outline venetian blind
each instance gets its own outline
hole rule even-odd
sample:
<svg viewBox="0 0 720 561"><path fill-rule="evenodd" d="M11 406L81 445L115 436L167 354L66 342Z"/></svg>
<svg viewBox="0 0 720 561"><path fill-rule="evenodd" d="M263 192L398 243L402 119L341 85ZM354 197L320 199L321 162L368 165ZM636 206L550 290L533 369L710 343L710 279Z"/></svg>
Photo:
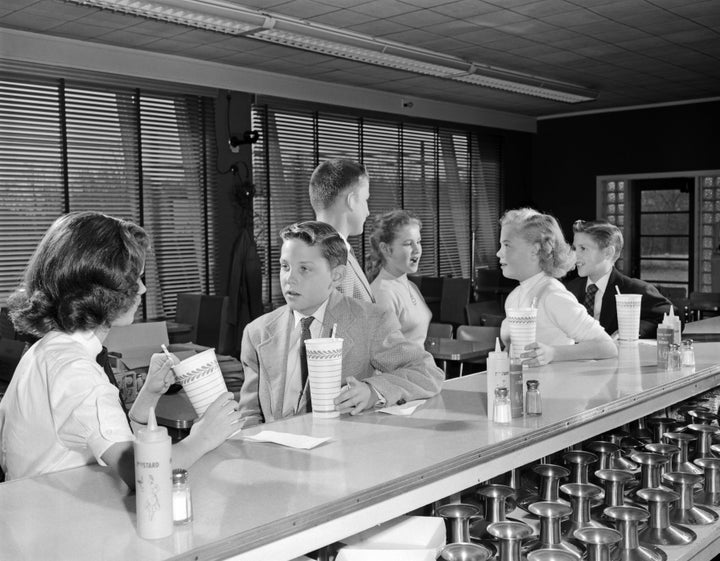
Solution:
<svg viewBox="0 0 720 561"><path fill-rule="evenodd" d="M497 226L501 186L499 138L475 130L363 117L334 110L318 111L301 103L272 98L253 105L253 127L261 133L261 141L253 146L253 170L258 193L255 202L256 235L260 252L264 260L263 299L273 307L284 302L278 284L279 230L289 223L314 217L307 192L310 176L316 164L329 158L350 158L363 162L370 175L370 213L364 235L350 240L362 265L367 252L375 215L397 208L412 210L422 221L423 252L419 272L426 275L471 276L471 239L475 231L477 263L482 265L497 249Z"/></svg>
<svg viewBox="0 0 720 561"><path fill-rule="evenodd" d="M63 212L81 210L98 210L139 223L149 231L153 248L146 263L146 283L148 287L145 303L147 317L173 317L177 292L212 290L211 272L214 263L207 241L213 230L208 206L213 196L214 176L207 173L206 161L214 148L212 101L195 96L166 95L126 88L111 88L59 79L45 80L17 76L0 82L0 187L12 204L0 206L0 243L3 249L0 259L0 292L4 300L17 285L30 255L49 224Z"/></svg>

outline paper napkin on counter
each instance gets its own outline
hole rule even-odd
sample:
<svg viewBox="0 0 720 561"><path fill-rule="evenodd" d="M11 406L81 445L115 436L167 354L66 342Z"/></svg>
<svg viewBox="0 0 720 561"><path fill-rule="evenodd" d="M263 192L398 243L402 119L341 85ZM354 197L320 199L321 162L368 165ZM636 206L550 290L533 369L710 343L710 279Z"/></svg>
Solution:
<svg viewBox="0 0 720 561"><path fill-rule="evenodd" d="M299 449L311 449L329 440L331 437L319 438L302 435L298 435L273 431L264 430L254 435L242 435L243 439L259 442L268 442Z"/></svg>
<svg viewBox="0 0 720 561"><path fill-rule="evenodd" d="M407 402L401 405L396 405L383 408L378 410L380 412L389 414L393 415L406 416L412 415L418 407L428 400L412 400L414 401Z"/></svg>

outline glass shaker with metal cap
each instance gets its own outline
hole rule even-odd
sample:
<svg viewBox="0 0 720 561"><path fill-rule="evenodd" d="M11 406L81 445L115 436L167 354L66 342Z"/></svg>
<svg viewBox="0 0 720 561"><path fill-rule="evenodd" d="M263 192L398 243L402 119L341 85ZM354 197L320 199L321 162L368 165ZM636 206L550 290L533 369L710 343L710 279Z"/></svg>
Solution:
<svg viewBox="0 0 720 561"><path fill-rule="evenodd" d="M527 386L525 398L525 415L536 416L542 414L542 408L541 395L539 389L539 380L527 380L526 385Z"/></svg>
<svg viewBox="0 0 720 561"><path fill-rule="evenodd" d="M493 411L493 421L496 423L509 423L512 417L511 410L511 405L507 387L497 387L495 390L494 406Z"/></svg>
<svg viewBox="0 0 720 561"><path fill-rule="evenodd" d="M184 469L174 469L172 473L172 494L173 520L174 524L183 524L191 521L193 517L191 495L190 487L188 481L188 472Z"/></svg>

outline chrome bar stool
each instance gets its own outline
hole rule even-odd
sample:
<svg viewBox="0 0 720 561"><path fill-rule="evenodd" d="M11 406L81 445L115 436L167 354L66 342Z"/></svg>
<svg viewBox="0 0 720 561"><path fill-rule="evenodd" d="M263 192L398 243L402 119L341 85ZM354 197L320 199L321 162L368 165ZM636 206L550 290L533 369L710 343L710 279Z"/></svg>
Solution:
<svg viewBox="0 0 720 561"><path fill-rule="evenodd" d="M598 458L596 455L590 452L579 450L573 450L565 453L563 456L566 466L570 468L569 482L574 483L585 484L589 483L588 472L590 464L597 462Z"/></svg>
<svg viewBox="0 0 720 561"><path fill-rule="evenodd" d="M577 561L579 557L570 552L559 550L540 549L542 550L536 550L528 553L527 558L528 561Z"/></svg>
<svg viewBox="0 0 720 561"><path fill-rule="evenodd" d="M668 464L662 464L660 470L660 478L664 474L668 466L672 465L672 462L675 457L680 451L680 447L670 444L654 442L645 445L646 450L652 452L664 455L668 460Z"/></svg>
<svg viewBox="0 0 720 561"><path fill-rule="evenodd" d="M593 499L600 499L604 494L601 488L593 484L570 483L561 486L560 490L570 498L572 512L568 518L561 523L561 534L567 538L571 538L575 537L575 531L585 527L594 528L605 528L605 525L591 518L590 511L590 504Z"/></svg>
<svg viewBox="0 0 720 561"><path fill-rule="evenodd" d="M514 494L514 490L509 486L497 484L489 484L480 488L476 493L482 497L484 504L483 513L483 517L471 524L470 531L470 539L481 540L492 537L487 533L487 526L492 523L506 521L506 499L510 497ZM495 545L484 544L493 549Z"/></svg>
<svg viewBox="0 0 720 561"><path fill-rule="evenodd" d="M622 540L622 536L618 531L608 528L596 528L586 527L575 531L574 537L584 544L586 548L588 561L611 561L611 548L616 544Z"/></svg>
<svg viewBox="0 0 720 561"><path fill-rule="evenodd" d="M694 423L687 426L686 428L691 434L695 434L697 438L694 455L693 459L704 458L711 458L716 457L711 448L713 436L720 433L720 426L715 425Z"/></svg>
<svg viewBox="0 0 720 561"><path fill-rule="evenodd" d="M540 477L540 481L538 490L538 494L527 496L517 503L519 507L529 512L529 506L534 503L539 502L556 502L567 503L564 499L560 500L559 493L560 480L570 475L570 470L562 466L551 464L539 464L533 467L533 471Z"/></svg>
<svg viewBox="0 0 720 561"><path fill-rule="evenodd" d="M696 491L694 497L695 503L708 506L720 506L720 458L701 458L695 460L695 464L704 469L704 482L703 489Z"/></svg>
<svg viewBox="0 0 720 561"><path fill-rule="evenodd" d="M445 561L486 561L492 556L492 552L484 546L471 543L452 543L447 545L441 550L439 558Z"/></svg>
<svg viewBox="0 0 720 561"><path fill-rule="evenodd" d="M655 545L686 545L693 542L697 537L693 531L681 525L671 523L669 516L670 506L680 498L676 492L662 489L640 489L636 494L649 504L650 520L647 526L639 532L639 539L641 543Z"/></svg>
<svg viewBox="0 0 720 561"><path fill-rule="evenodd" d="M521 547L522 541L533 534L532 528L525 523L512 521L504 521L490 524L487 528L487 532L497 541L498 556L496 561L521 561Z"/></svg>
<svg viewBox="0 0 720 561"><path fill-rule="evenodd" d="M604 489L604 502L594 507L591 511L599 521L610 521L604 513L606 507L625 506L625 487L628 482L636 480L631 473L621 470L597 470L594 475L603 483Z"/></svg>
<svg viewBox="0 0 720 561"><path fill-rule="evenodd" d="M680 450L675 457L671 465L670 471L675 472L702 473L702 470L692 463L689 459L689 444L697 440L697 436L686 432L670 432L664 434L670 443L679 446Z"/></svg>
<svg viewBox="0 0 720 561"><path fill-rule="evenodd" d="M632 459L641 465L641 480L640 489L635 494L637 495L641 489L654 488L662 488L660 472L663 466L668 464L668 459L665 455L651 452L637 452L631 455Z"/></svg>
<svg viewBox="0 0 720 561"><path fill-rule="evenodd" d="M537 502L529 506L529 511L533 514L539 517L540 525L539 536L532 538L526 542L525 547L529 557L529 552L537 550L542 550L547 549L564 551L574 555L578 558L583 557L584 551L580 543L563 538L561 534L561 523L562 519L570 515L572 511L571 507L565 504L556 502Z"/></svg>
<svg viewBox="0 0 720 561"><path fill-rule="evenodd" d="M666 561L667 556L663 550L655 546L649 545L642 545L639 540L639 526L650 518L650 513L645 509L629 506L611 507L606 509L604 514L615 523L616 528L622 534L622 539L618 545L613 556L613 561Z"/></svg>
<svg viewBox="0 0 720 561"><path fill-rule="evenodd" d="M718 520L718 514L712 510L704 506L696 506L694 503L694 486L702 480L703 476L696 474L677 472L667 473L663 476L664 480L670 482L675 492L679 494L680 498L670 511L669 516L670 522L679 524L700 525L705 525L710 524Z"/></svg>
<svg viewBox="0 0 720 561"><path fill-rule="evenodd" d="M667 417L649 417L646 422L652 433L652 442L660 443L663 442L667 442L664 437L664 433L673 431L680 423L675 419Z"/></svg>
<svg viewBox="0 0 720 561"><path fill-rule="evenodd" d="M436 507L435 511L436 515L441 517L445 520L449 543L465 543L470 542L470 535L469 528L471 519L479 517L480 510L477 506L463 503L451 503Z"/></svg>

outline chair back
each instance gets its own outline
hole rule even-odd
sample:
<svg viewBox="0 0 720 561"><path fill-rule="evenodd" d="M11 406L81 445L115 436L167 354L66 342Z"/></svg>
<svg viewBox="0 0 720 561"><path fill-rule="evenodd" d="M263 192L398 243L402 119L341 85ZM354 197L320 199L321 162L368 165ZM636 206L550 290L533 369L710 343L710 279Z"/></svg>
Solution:
<svg viewBox="0 0 720 561"><path fill-rule="evenodd" d="M479 342L490 347L495 344L496 338L500 336L500 327L475 326L462 325L457 328L456 337L459 340Z"/></svg>
<svg viewBox="0 0 720 561"><path fill-rule="evenodd" d="M497 300L488 300L490 301L472 302L465 307L465 324L470 325L484 325L483 320L483 316L487 314L498 315L504 315L504 311Z"/></svg>
<svg viewBox="0 0 720 561"><path fill-rule="evenodd" d="M226 337L227 328L226 323L227 308L229 300L227 296L215 296L192 293L179 293L177 297L177 304L175 322L191 325L190 340L196 344L215 348L218 354L224 354L228 353Z"/></svg>
<svg viewBox="0 0 720 561"><path fill-rule="evenodd" d="M706 317L712 317L720 315L720 292L690 292L689 299L687 306L694 319L702 319Z"/></svg>
<svg viewBox="0 0 720 561"><path fill-rule="evenodd" d="M469 303L470 299L471 283L470 279L448 277L443 279L439 321L443 323L449 323L455 326L460 325L465 323L465 308Z"/></svg>
<svg viewBox="0 0 720 561"><path fill-rule="evenodd" d="M25 350L26 344L24 341L15 340L3 337L0 341L0 382L4 382L9 383L18 364Z"/></svg>
<svg viewBox="0 0 720 561"><path fill-rule="evenodd" d="M428 328L427 337L438 338L452 338L453 334L453 326L450 324L431 322Z"/></svg>

